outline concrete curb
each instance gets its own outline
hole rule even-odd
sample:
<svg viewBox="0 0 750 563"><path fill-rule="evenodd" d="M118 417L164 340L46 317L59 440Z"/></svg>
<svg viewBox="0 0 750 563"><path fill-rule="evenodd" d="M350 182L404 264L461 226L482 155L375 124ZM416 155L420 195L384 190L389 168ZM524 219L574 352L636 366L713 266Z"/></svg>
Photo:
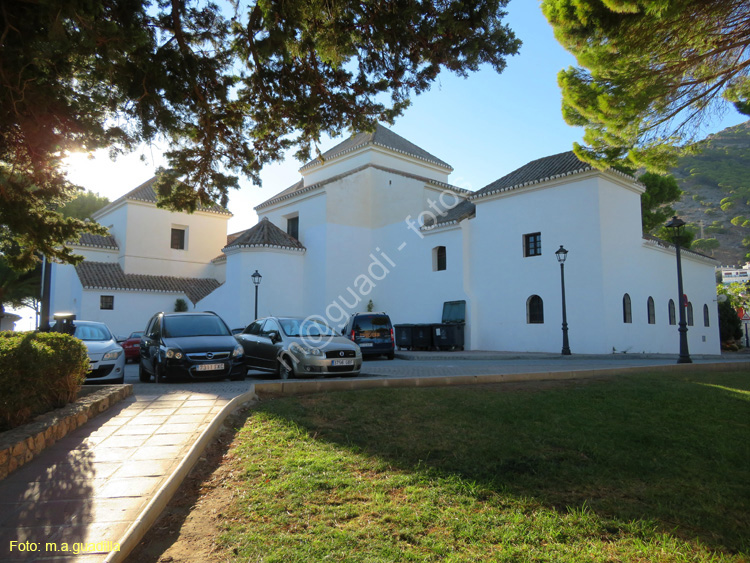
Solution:
<svg viewBox="0 0 750 563"><path fill-rule="evenodd" d="M245 403L257 398L254 388L251 384L250 390L234 398L217 414L208 427L204 430L174 471L161 486L138 517L128 529L120 541L120 551L111 551L104 560L104 563L118 563L123 562L149 530L171 499L190 471L218 432L226 418Z"/></svg>
<svg viewBox="0 0 750 563"><path fill-rule="evenodd" d="M739 371L750 371L750 361L735 361L711 363L687 364L600 368L595 369L546 372L443 376L420 376L397 378L380 378L328 380L299 380L259 383L254 386L257 394L287 395L363 389L421 387L457 385L471 385L491 383L572 379L596 377L606 375L657 372Z"/></svg>

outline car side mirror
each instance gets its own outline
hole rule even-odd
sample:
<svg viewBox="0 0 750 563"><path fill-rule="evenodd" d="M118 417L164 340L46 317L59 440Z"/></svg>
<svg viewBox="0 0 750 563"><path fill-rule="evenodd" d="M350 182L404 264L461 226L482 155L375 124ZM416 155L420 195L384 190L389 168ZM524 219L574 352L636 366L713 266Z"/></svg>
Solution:
<svg viewBox="0 0 750 563"><path fill-rule="evenodd" d="M279 332L274 330L269 332L269 336L273 344L280 342L281 341L281 337Z"/></svg>

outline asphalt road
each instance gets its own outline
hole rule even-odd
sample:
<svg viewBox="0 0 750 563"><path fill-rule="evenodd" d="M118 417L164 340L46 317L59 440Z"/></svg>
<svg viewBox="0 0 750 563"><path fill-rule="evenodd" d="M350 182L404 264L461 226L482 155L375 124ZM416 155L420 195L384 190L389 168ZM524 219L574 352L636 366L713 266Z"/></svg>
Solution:
<svg viewBox="0 0 750 563"><path fill-rule="evenodd" d="M487 359L468 359L447 355L437 359L424 359L410 360L397 358L393 360L377 359L365 361L359 378L375 378L432 377L439 376L452 377L459 376L531 373L546 373L671 365L676 363L673 357L640 357L635 355L565 356L531 354L526 356L512 355ZM207 393L219 393L232 392L239 394L250 389L250 384L277 380L268 373L251 370L244 382L220 381L171 381L167 383L141 383L138 378L138 364L126 364L125 383L133 384L135 394L158 395L176 392ZM749 354L701 359L695 357L694 364L745 362L750 360Z"/></svg>

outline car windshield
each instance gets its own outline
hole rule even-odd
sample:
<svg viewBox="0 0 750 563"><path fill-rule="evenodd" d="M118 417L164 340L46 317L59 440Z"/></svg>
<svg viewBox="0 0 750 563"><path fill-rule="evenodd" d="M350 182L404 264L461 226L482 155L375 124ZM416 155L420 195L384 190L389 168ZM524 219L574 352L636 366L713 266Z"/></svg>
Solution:
<svg viewBox="0 0 750 563"><path fill-rule="evenodd" d="M279 319L284 334L291 337L307 337L334 336L338 335L333 328L320 321L307 319Z"/></svg>
<svg viewBox="0 0 750 563"><path fill-rule="evenodd" d="M182 316L164 317L163 322L163 331L164 337L171 338L194 336L220 336L231 335L228 329L221 319L215 316L191 315Z"/></svg>
<svg viewBox="0 0 750 563"><path fill-rule="evenodd" d="M75 337L83 341L107 341L113 339L109 331L105 325L91 324L93 325L85 324L87 325L76 324L74 334Z"/></svg>
<svg viewBox="0 0 750 563"><path fill-rule="evenodd" d="M130 334L128 338L129 339L141 338L141 337L143 333L141 332L134 332Z"/></svg>
<svg viewBox="0 0 750 563"><path fill-rule="evenodd" d="M390 337L390 331L391 327L389 318L387 316L363 315L357 317L353 326L353 329L359 337L366 338L386 338Z"/></svg>

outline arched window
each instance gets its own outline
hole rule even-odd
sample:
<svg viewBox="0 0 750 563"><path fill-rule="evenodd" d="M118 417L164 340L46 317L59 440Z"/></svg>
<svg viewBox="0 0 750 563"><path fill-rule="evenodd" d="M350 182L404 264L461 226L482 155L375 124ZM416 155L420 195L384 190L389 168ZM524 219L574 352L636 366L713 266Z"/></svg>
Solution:
<svg viewBox="0 0 750 563"><path fill-rule="evenodd" d="M710 326L709 309L707 304L704 304L703 311L704 320L704 324L705 328Z"/></svg>
<svg viewBox="0 0 750 563"><path fill-rule="evenodd" d="M433 271L442 271L446 270L446 246L438 246L433 249Z"/></svg>
<svg viewBox="0 0 750 563"><path fill-rule="evenodd" d="M632 315L631 300L630 295L626 293L623 298L623 323L632 323Z"/></svg>
<svg viewBox="0 0 750 563"><path fill-rule="evenodd" d="M543 301L541 297L537 295L531 295L527 301L527 324L540 324L544 323Z"/></svg>
<svg viewBox="0 0 750 563"><path fill-rule="evenodd" d="M692 303L688 302L687 307L687 325L689 326L693 326L694 324L693 308Z"/></svg>
<svg viewBox="0 0 750 563"><path fill-rule="evenodd" d="M655 306L653 298L649 297L647 301L647 312L648 324L655 324Z"/></svg>
<svg viewBox="0 0 750 563"><path fill-rule="evenodd" d="M676 310L674 301L670 298L668 308L669 324L672 325L676 325Z"/></svg>

